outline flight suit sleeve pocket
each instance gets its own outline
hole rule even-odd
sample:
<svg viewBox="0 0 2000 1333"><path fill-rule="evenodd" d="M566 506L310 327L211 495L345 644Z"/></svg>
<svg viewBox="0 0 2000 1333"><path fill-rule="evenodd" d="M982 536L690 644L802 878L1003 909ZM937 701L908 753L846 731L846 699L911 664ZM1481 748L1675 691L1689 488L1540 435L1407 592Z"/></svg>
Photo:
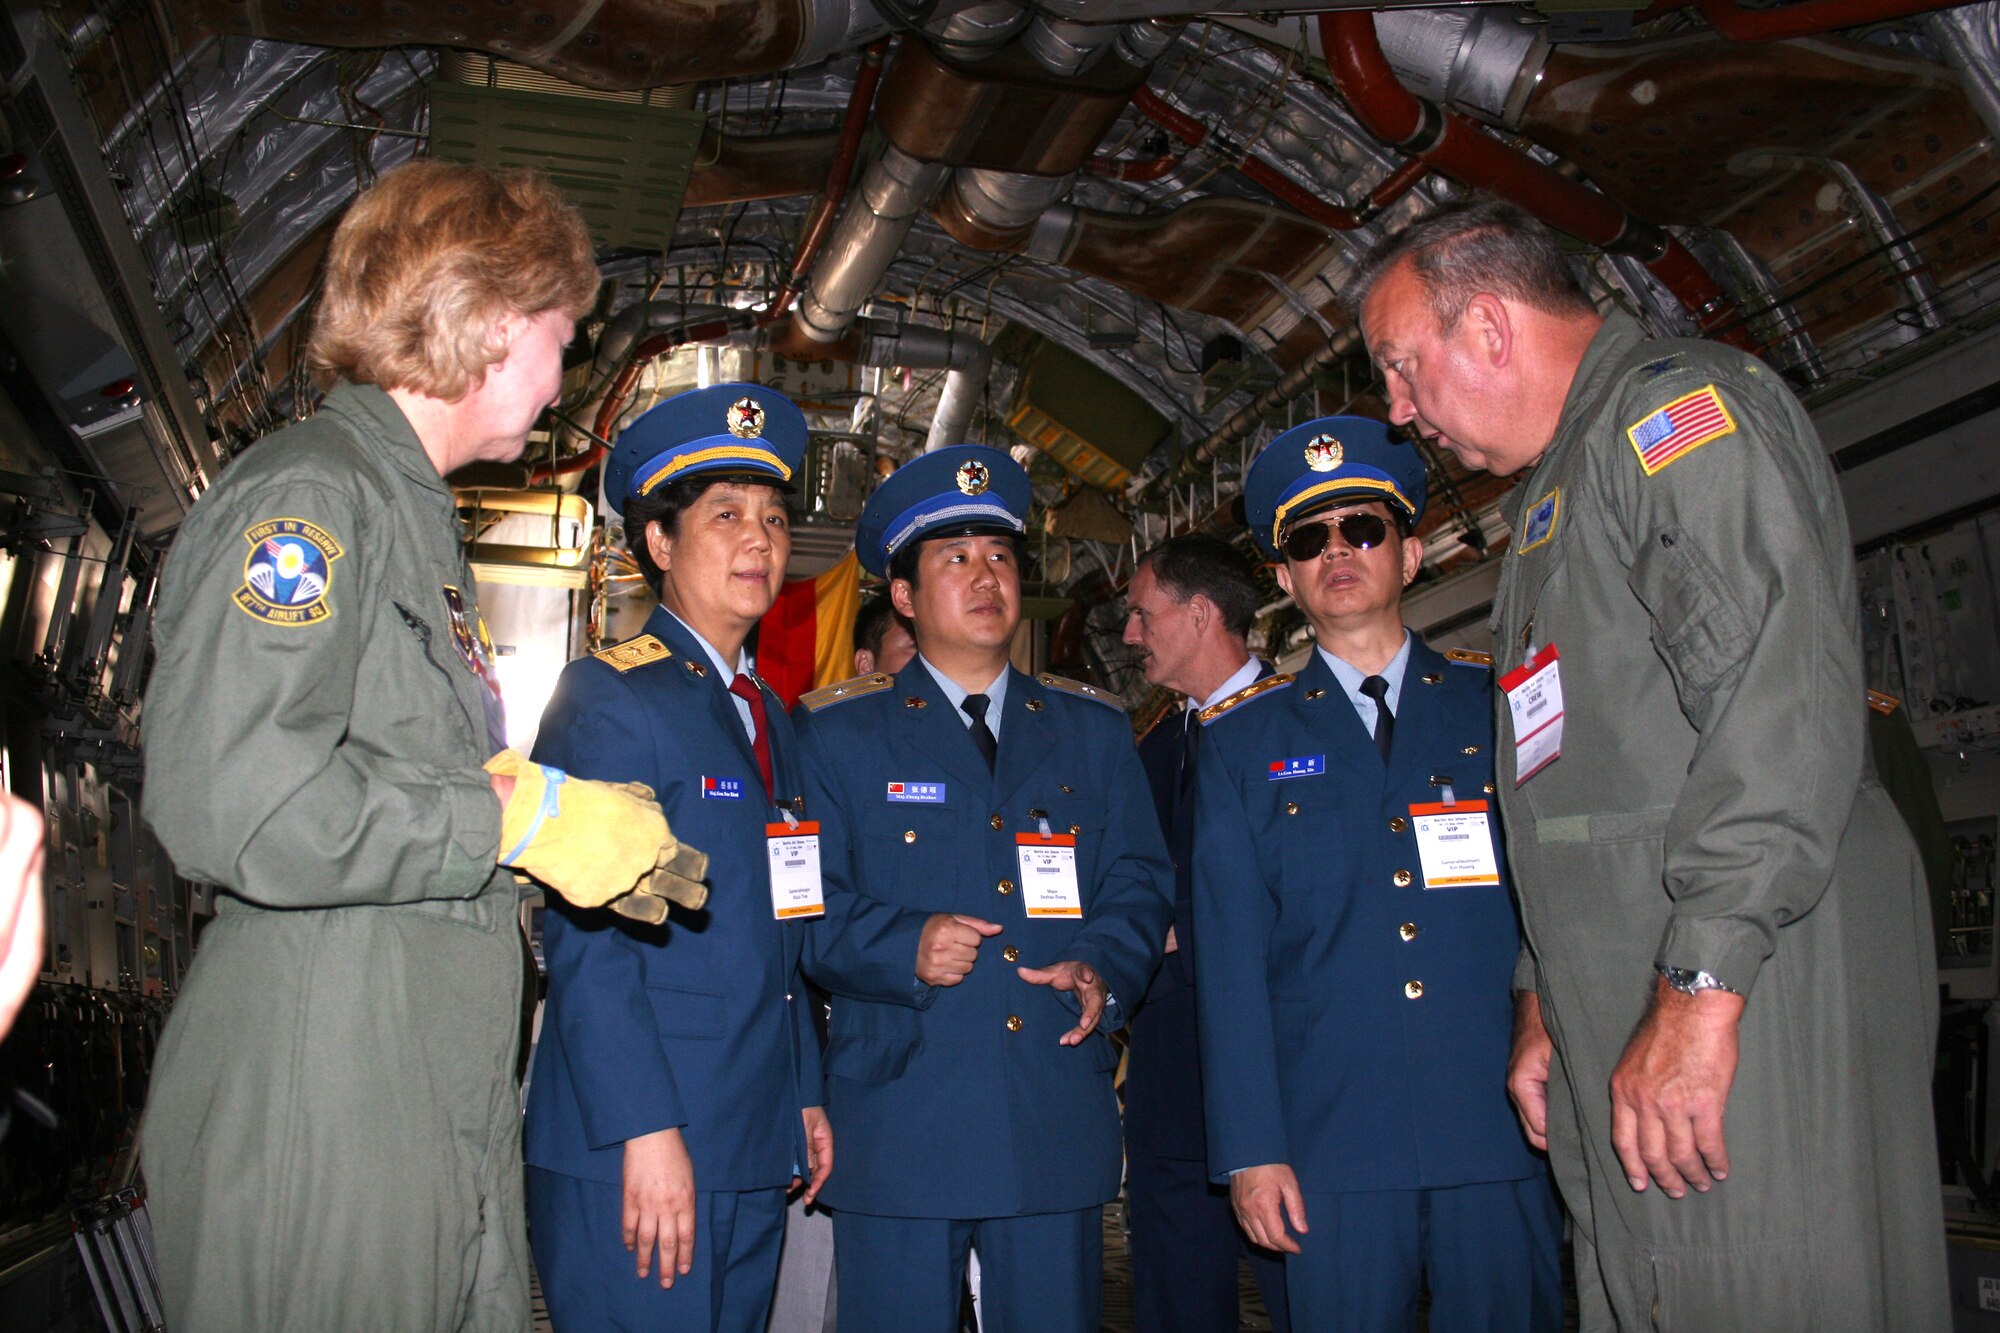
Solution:
<svg viewBox="0 0 2000 1333"><path fill-rule="evenodd" d="M825 1075L868 1084L886 1083L903 1075L918 1044L911 1039L864 1037L836 1037L828 1046L822 1061Z"/></svg>
<svg viewBox="0 0 2000 1333"><path fill-rule="evenodd" d="M726 1018L724 997L713 993L660 986L646 986L646 992L653 1009L658 1030L663 1037L700 1040L715 1040L723 1036Z"/></svg>
<svg viewBox="0 0 2000 1333"><path fill-rule="evenodd" d="M1683 710L1691 713L1741 661L1753 642L1750 621L1714 566L1684 530L1666 527L1653 534L1636 553L1627 581L1653 621L1653 644L1672 674Z"/></svg>

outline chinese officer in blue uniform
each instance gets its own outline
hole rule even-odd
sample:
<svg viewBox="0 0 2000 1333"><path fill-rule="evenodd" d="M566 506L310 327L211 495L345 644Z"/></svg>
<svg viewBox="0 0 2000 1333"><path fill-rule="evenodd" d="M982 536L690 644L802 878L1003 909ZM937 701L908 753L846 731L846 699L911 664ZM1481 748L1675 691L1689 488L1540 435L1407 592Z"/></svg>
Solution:
<svg viewBox="0 0 2000 1333"><path fill-rule="evenodd" d="M1202 711L1202 758L1196 775L1195 916L1201 947L1198 1005L1212 1172L1228 1180L1236 1213L1252 1240L1286 1252L1286 1284L1293 1327L1363 1332L1414 1329L1420 1285L1431 1289L1430 1327L1498 1331L1560 1328L1559 1212L1543 1159L1529 1147L1506 1096L1517 925L1494 821L1491 674L1483 654L1432 652L1403 627L1399 599L1421 564L1422 544L1412 536L1427 494L1421 457L1374 420L1338 416L1307 423L1275 437L1247 474L1244 506L1255 537L1318 639L1298 673L1273 675Z"/></svg>
<svg viewBox="0 0 2000 1333"><path fill-rule="evenodd" d="M919 655L894 675L869 675L804 696L798 721L808 808L822 823L827 912L809 942L808 972L834 995L826 1065L829 1115L840 1143L841 1169L825 1198L834 1209L840 1324L874 1333L953 1333L967 1252L977 1248L985 1333L1096 1333L1101 1301L1101 1208L1118 1194L1120 1154L1114 1049L1106 1037L1148 987L1171 917L1171 872L1123 708L1090 686L1009 666L1019 618L1022 542L1030 495L1026 473L1002 451L964 445L928 453L897 470L871 496L856 530L864 567L889 577L894 606L912 622Z"/></svg>
<svg viewBox="0 0 2000 1333"><path fill-rule="evenodd" d="M727 383L680 395L655 407L623 431L606 467L605 496L623 514L629 549L661 600L640 636L569 664L544 716L532 757L576 776L646 785L685 836L711 852L708 907L655 928L554 904L544 920L550 990L532 1077L525 1132L531 1241L543 1290L558 1327L762 1333L774 1285L789 1186L799 1177L815 1193L832 1168L832 1143L822 1105L818 1047L798 969L803 936L820 907L818 876L798 873L811 856L811 823L800 818L798 751L783 705L757 677L744 640L777 596L791 545L786 504L808 437L800 410L774 390Z"/></svg>

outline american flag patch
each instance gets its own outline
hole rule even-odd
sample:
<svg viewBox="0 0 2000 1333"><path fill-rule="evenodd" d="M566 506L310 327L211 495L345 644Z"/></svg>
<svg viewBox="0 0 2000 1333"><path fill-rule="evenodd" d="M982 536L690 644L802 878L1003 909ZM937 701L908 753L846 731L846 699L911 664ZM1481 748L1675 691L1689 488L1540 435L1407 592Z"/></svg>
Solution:
<svg viewBox="0 0 2000 1333"><path fill-rule="evenodd" d="M1655 475L1672 462L1706 443L1736 431L1736 425L1712 384L1675 400L1629 427L1627 433L1644 472L1649 476Z"/></svg>

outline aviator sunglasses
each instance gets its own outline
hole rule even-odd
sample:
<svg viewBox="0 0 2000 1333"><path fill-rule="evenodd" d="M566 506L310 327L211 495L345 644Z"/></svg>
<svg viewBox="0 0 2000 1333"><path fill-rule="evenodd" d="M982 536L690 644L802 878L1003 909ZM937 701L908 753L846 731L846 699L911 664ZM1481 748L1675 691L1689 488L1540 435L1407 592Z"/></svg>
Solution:
<svg viewBox="0 0 2000 1333"><path fill-rule="evenodd" d="M1328 547L1332 529L1337 527L1344 542L1354 550L1361 551L1370 549L1382 543L1387 535L1387 521L1379 515L1357 511L1326 521L1297 526L1285 535L1282 544L1283 554L1292 561L1303 562L1319 557Z"/></svg>

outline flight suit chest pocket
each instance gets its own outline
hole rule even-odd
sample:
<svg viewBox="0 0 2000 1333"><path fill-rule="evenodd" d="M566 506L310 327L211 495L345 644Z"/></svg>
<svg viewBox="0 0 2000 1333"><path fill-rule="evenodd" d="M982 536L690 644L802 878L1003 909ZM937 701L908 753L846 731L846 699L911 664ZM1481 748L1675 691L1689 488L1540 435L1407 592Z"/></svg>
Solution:
<svg viewBox="0 0 2000 1333"><path fill-rule="evenodd" d="M1652 642L1673 675L1682 709L1692 709L1738 664L1750 646L1752 636L1749 618L1713 564L1684 530L1669 527L1652 535L1636 553L1628 575L1628 586L1646 609L1653 625Z"/></svg>

